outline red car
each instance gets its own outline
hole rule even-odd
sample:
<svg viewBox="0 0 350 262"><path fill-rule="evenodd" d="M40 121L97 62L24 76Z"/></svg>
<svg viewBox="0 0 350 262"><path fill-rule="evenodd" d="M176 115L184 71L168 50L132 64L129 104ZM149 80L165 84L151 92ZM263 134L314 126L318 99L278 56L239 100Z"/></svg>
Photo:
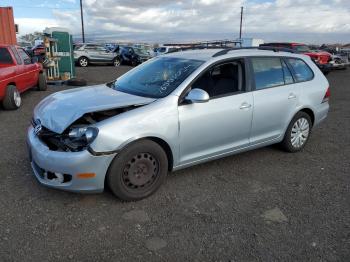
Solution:
<svg viewBox="0 0 350 262"><path fill-rule="evenodd" d="M29 89L37 86L39 90L43 91L47 89L46 76L41 64L32 61L28 54L21 47L13 45L8 45L0 44L0 103L2 100L3 107L7 110L13 110L19 108L21 105L21 93Z"/></svg>
<svg viewBox="0 0 350 262"><path fill-rule="evenodd" d="M328 64L331 60L331 54L327 52L323 51L314 51L309 48L310 47L305 44L297 43L284 43L277 42L273 43L268 43L262 44L259 46L264 47L276 47L292 49L293 50L297 53L299 53L307 55L311 57L313 61L317 64L320 69L325 72L325 71L329 70L330 65Z"/></svg>

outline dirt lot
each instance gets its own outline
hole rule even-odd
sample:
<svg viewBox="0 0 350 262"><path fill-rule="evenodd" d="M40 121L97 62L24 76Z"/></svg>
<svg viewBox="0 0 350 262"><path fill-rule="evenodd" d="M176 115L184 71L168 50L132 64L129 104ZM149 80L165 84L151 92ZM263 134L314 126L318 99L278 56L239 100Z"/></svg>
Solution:
<svg viewBox="0 0 350 262"><path fill-rule="evenodd" d="M46 92L30 91L23 95L23 106L20 110L11 112L0 111L0 145L0 261L107 261L276 261L349 261L350 255L350 134L350 70L331 73L328 77L332 88L331 109L328 119L314 132L304 151L296 154L287 154L273 146L211 162L171 174L158 192L149 198L135 203L122 203L109 192L93 195L84 195L62 192L40 186L32 175L26 151L25 137L34 106L46 95L65 88L52 87ZM129 68L102 67L78 68L78 75L87 79L90 84L109 81Z"/></svg>

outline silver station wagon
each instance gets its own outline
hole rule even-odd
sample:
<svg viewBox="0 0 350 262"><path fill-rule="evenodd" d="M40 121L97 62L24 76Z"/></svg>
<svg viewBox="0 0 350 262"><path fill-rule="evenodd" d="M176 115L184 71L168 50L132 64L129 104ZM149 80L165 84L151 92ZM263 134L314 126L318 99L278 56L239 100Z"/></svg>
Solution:
<svg viewBox="0 0 350 262"><path fill-rule="evenodd" d="M173 53L157 57L133 69L111 83L57 92L44 99L36 106L32 123L28 130L27 140L30 154L30 160L35 176L41 184L59 189L77 192L101 192L107 184L114 194L122 200L132 201L144 198L155 192L165 180L168 172L245 151L277 143L288 152L296 152L302 150L309 138L313 128L326 118L329 108L328 100L330 94L328 81L309 57L279 50L262 50L258 49L215 49L195 50Z"/></svg>

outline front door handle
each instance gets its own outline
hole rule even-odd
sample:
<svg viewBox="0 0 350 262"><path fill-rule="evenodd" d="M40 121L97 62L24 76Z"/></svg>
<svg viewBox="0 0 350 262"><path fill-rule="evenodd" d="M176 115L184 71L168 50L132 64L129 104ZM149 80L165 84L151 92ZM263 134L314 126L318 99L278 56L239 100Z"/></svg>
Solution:
<svg viewBox="0 0 350 262"><path fill-rule="evenodd" d="M290 93L288 97L288 99L295 99L296 97L297 96L293 93Z"/></svg>
<svg viewBox="0 0 350 262"><path fill-rule="evenodd" d="M247 109L251 107L251 104L249 104L245 102L241 104L240 109Z"/></svg>

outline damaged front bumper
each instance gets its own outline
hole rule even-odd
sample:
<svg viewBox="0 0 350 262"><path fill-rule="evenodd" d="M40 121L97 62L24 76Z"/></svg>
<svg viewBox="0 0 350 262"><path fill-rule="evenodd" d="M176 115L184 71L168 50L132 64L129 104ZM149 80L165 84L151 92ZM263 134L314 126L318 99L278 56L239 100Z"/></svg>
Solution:
<svg viewBox="0 0 350 262"><path fill-rule="evenodd" d="M106 174L109 166L116 154L116 153L97 155L92 155L87 149L79 152L70 152L52 151L34 134L34 129L31 125L28 129L27 141L31 165L36 178L43 185L53 188L75 192L87 192L91 193L102 192L104 189L104 183ZM92 176L81 176L81 174L95 174Z"/></svg>

